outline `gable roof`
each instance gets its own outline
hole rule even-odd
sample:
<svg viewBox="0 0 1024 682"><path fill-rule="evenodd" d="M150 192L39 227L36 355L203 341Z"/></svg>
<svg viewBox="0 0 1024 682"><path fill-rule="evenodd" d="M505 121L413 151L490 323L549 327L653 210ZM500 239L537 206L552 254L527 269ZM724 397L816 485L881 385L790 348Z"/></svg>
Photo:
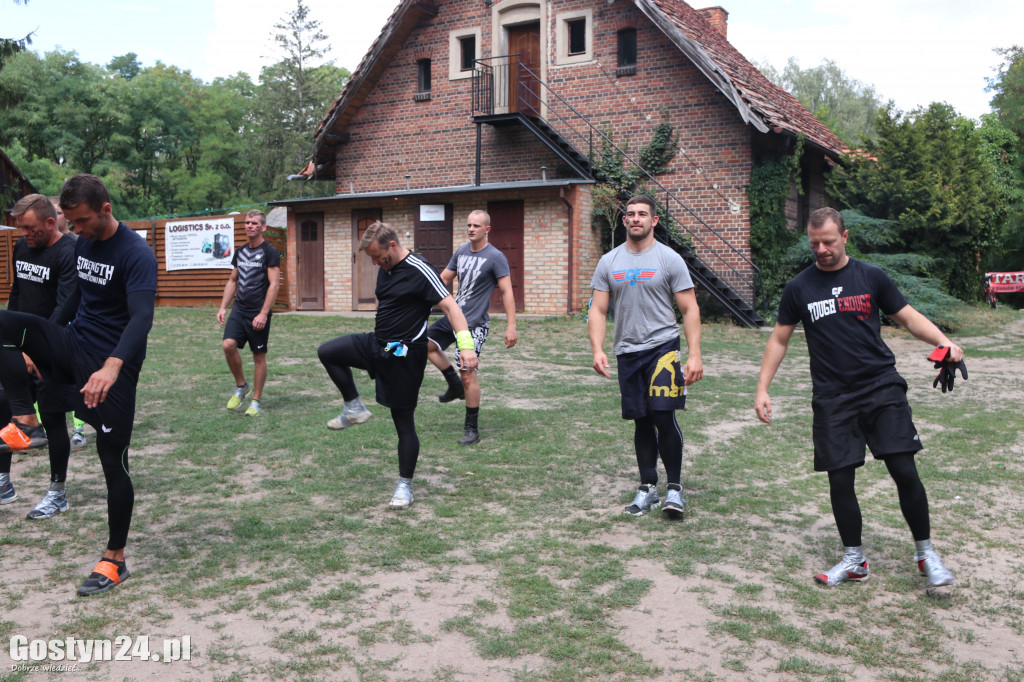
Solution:
<svg viewBox="0 0 1024 682"><path fill-rule="evenodd" d="M701 13L682 0L632 0L638 9L683 52L736 109L742 120L761 132L803 134L808 141L834 157L847 150L845 144L791 95L770 81L726 40L724 35L714 28ZM335 146L344 141L343 130L367 98L389 62L423 17L437 15L438 0L401 0L377 38L352 74L347 84L314 133L314 148L312 162L301 173L310 177L320 176L333 171Z"/></svg>
<svg viewBox="0 0 1024 682"><path fill-rule="evenodd" d="M763 132L780 132L784 130L796 134L804 134L807 140L836 156L847 151L846 145L794 97L768 79L728 42L725 36L711 25L703 15L682 0L633 0L637 6L708 78L735 106L743 120Z"/></svg>

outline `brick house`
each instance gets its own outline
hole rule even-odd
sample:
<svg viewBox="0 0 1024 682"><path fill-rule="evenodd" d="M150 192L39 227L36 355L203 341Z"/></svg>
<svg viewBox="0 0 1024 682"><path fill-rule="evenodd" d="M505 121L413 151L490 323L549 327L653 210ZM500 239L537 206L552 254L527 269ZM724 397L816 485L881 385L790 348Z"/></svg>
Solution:
<svg viewBox="0 0 1024 682"><path fill-rule="evenodd" d="M361 230L377 218L396 226L406 244L441 269L464 238L464 221L471 209L486 209L492 217L491 241L509 256L518 306L527 313L562 314L579 310L590 298L589 279L602 252L602 232L593 226L592 214L608 202L596 190L592 161L595 155L618 148L630 157L664 120L679 133L679 152L665 171L640 183L662 203L683 238L678 240L699 285L737 308L732 314L747 324L756 324L757 269L750 261L747 186L757 159L792 149L799 135L804 138L799 194L795 187L786 210L792 225L801 224L808 209L824 203L824 174L843 149L842 143L790 95L772 84L727 42L727 12L719 7L697 10L680 0L402 0L315 133L313 158L304 175L335 180L335 197L274 202L289 207L287 273L293 309L373 310L374 269L357 247Z"/></svg>

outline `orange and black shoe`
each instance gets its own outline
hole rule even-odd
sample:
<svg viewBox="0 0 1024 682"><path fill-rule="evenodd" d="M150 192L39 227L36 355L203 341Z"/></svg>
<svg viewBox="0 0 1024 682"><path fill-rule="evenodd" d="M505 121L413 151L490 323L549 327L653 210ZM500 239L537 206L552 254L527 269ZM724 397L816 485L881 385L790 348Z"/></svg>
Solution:
<svg viewBox="0 0 1024 682"><path fill-rule="evenodd" d="M44 429L41 425L29 426L13 420L10 424L0 429L0 440L3 446L0 453L47 447L48 439Z"/></svg>
<svg viewBox="0 0 1024 682"><path fill-rule="evenodd" d="M111 590L130 576L125 562L120 562L104 557L99 562L90 575L77 590L78 596L88 596L105 592Z"/></svg>

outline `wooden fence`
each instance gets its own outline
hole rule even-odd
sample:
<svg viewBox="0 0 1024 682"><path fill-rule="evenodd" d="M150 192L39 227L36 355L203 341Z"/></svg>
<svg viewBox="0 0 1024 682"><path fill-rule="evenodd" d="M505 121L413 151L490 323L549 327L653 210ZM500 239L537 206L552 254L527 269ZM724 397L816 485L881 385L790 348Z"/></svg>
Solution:
<svg viewBox="0 0 1024 682"><path fill-rule="evenodd" d="M244 226L245 215L241 214L215 216L127 221L128 226L138 231L144 231L146 240L156 255L158 266L158 275L156 305L161 306L188 306L219 305L227 281L231 273L231 269L198 269L166 271L165 223L186 220L205 220L227 218L234 219L235 249L247 243ZM21 230L1 230L0 235L0 299L6 301L9 296L12 278L11 259L14 244L21 236ZM268 228L264 236L281 253L281 286L273 310L288 310L288 298L286 268L286 232L279 228Z"/></svg>

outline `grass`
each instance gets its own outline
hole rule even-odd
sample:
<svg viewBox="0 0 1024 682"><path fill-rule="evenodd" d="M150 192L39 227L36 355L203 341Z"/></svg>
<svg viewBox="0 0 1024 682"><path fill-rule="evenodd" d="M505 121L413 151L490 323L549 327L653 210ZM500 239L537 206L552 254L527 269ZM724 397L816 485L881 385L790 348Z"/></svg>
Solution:
<svg viewBox="0 0 1024 682"><path fill-rule="evenodd" d="M159 309L141 379L131 464L137 499L127 556L134 577L107 596L78 600L72 594L105 543L105 489L92 447L73 457L69 483L72 511L49 521L31 524L23 517L45 487L47 461L37 454L16 455L13 477L23 501L1 508L0 636L112 638L119 635L192 638L193 661L159 664L167 679L500 679L519 680L776 678L800 680L1024 679L1023 651L998 648L1024 636L1024 596L1014 576L1024 518L1020 398L991 399L1015 384L998 367L1023 356L1024 330L1015 311L972 308L961 333L975 377L948 396L932 394L923 345L899 359L927 448L919 463L931 499L935 543L958 575L957 587L931 594L911 571L909 538L883 465L868 465L857 473L873 580L832 590L816 587L809 577L834 563L841 549L831 519L825 478L811 472L809 385L805 346L796 339L772 389L777 420L767 428L753 418L752 397L766 334L723 325L704 326L705 375L679 419L685 438L684 494L690 506L683 522L620 514L636 490L631 425L619 419L617 386L592 372L584 323L572 318L520 321L520 344L510 352L499 347L504 328L497 320L483 358L482 443L460 449L463 405L439 405L445 382L429 366L416 419L422 446L413 508L401 514L385 509L397 475L394 429L363 371L355 379L375 418L347 432L330 432L323 424L341 409L340 398L316 358L316 346L335 335L371 329L370 319L278 314L270 338L270 375L260 417L250 418L223 409L231 389L212 309ZM155 663L85 664L77 674L96 679L153 675ZM886 337L899 344L906 334L888 329Z"/></svg>

